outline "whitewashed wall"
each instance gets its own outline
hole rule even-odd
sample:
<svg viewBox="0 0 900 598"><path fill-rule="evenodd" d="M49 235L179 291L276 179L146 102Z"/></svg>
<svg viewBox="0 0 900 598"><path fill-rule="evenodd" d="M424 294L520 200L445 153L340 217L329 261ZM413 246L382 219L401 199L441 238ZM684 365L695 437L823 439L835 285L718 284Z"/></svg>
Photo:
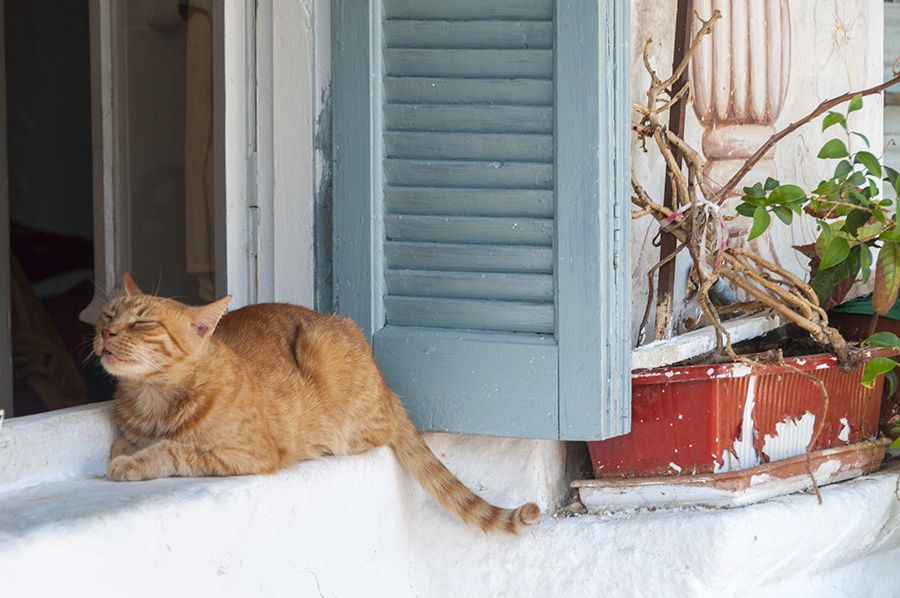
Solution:
<svg viewBox="0 0 900 598"><path fill-rule="evenodd" d="M867 87L881 81L883 73L883 3L879 0L785 0L790 12L789 81L783 108L774 125L776 131L807 113L823 100L853 89ZM644 102L649 78L642 65L641 54L646 38L654 39L650 53L652 64L662 75L671 71L676 9L676 0L635 0L632 4L632 99ZM817 162L815 155L828 136L821 132L820 119L788 137L776 148L774 160L779 180L798 184L805 188L812 188L833 169L834 163ZM775 220L769 232L751 243L765 256L777 259L793 272L807 274L806 259L790 247L813 240L816 233L813 222L796 223L790 228ZM647 296L646 272L659 258L659 249L650 244L658 229L653 222L645 218L632 223L633 330L635 339ZM634 171L651 196L663 200L664 163L657 154L642 152L634 140L631 147ZM868 136L876 153L882 153L883 106L881 96L868 96L863 110L851 117L850 126ZM689 266L686 255L678 263L676 277L675 311L676 327L686 317L697 317L696 307L684 301L684 288ZM699 150L702 130L694 110L689 105L686 118L686 140ZM727 10L731 3L726 0L696 4L710 4Z"/></svg>

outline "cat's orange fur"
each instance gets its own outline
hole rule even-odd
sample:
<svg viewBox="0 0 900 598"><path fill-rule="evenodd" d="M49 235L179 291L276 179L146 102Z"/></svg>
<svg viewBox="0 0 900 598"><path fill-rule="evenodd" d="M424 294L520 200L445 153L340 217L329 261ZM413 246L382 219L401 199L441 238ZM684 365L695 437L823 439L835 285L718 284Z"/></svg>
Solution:
<svg viewBox="0 0 900 598"><path fill-rule="evenodd" d="M387 387L362 332L352 321L287 304L260 304L225 313L230 296L203 307L190 307L173 300L143 294L126 273L123 295L111 300L97 324L93 348L105 369L117 378L115 416L120 432L111 449L108 476L115 480L143 480L172 476L213 476L267 473L308 458L359 453L381 445L390 445L403 465L446 509L481 529L516 532L540 519L540 509L531 502L512 510L493 506L469 491L434 455L408 417L399 397Z"/></svg>

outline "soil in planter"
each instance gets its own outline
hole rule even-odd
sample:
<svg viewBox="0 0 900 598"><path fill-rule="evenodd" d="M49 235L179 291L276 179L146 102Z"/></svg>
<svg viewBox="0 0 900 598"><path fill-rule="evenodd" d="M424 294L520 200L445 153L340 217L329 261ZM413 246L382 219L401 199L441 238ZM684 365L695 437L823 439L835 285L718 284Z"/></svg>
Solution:
<svg viewBox="0 0 900 598"><path fill-rule="evenodd" d="M762 362L778 361L779 355L784 358L805 356L829 352L828 348L816 342L804 331L795 325L791 324L776 329L762 336L733 344L733 349L737 355L744 356ZM728 355L709 352L678 363L672 364L671 367L693 365L727 363L732 361Z"/></svg>

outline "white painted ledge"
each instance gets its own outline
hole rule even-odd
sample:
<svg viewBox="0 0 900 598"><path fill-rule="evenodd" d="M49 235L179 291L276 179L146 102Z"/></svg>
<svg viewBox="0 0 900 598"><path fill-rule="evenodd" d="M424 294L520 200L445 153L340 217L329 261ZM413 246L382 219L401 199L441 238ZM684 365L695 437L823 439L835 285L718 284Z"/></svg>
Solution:
<svg viewBox="0 0 900 598"><path fill-rule="evenodd" d="M716 345L716 334L713 326L708 326L668 339L657 340L632 350L631 370L655 368L662 367L690 359L714 350ZM723 326L730 336L732 343L754 338L776 329L784 323L779 315L772 313L763 314L726 321Z"/></svg>
<svg viewBox="0 0 900 598"><path fill-rule="evenodd" d="M121 596L127 587L128 596L492 596L728 596L816 595L821 597L891 595L897 587L896 564L900 556L900 502L893 496L897 473L884 473L823 488L824 504L818 507L812 495L796 495L732 510L653 511L545 520L522 537L488 536L465 527L441 511L400 468L390 451L382 448L359 456L304 463L274 475L215 479L170 479L136 483L116 483L100 478L111 433L106 405L7 422L0 431L0 514L0 593L4 596ZM34 470L22 480L14 479L22 452L42 445L41 432L54 433L56 416L67 422L72 438L56 444L67 454L53 453L54 440L44 437L50 449L30 461ZM500 501L528 468L496 467L499 484L467 479L490 499ZM477 462L489 440L456 440ZM465 458L429 439L458 471ZM492 453L491 461L502 461L503 450Z"/></svg>

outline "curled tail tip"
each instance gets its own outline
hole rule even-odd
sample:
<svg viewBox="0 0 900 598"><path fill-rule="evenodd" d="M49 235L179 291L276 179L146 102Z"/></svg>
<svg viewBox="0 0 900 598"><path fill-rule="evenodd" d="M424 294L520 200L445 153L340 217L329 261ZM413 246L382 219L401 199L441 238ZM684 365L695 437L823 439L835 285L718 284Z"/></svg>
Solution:
<svg viewBox="0 0 900 598"><path fill-rule="evenodd" d="M541 510L535 503L526 503L511 511L506 511L507 515L505 525L501 524L495 528L513 534L517 534L522 532L528 527L533 525L539 522L541 515Z"/></svg>
<svg viewBox="0 0 900 598"><path fill-rule="evenodd" d="M528 526L533 525L539 522L541 515L541 509L534 503L529 502L519 507L516 511L519 520L523 525Z"/></svg>

